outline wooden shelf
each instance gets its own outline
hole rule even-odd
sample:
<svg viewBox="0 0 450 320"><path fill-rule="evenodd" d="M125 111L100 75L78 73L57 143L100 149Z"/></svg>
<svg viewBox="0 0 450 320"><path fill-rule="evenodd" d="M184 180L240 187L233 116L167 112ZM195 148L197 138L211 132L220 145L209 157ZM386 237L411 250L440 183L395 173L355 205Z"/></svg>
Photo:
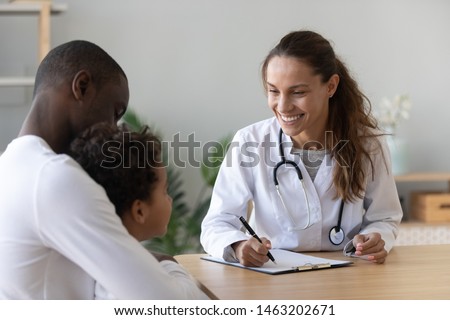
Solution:
<svg viewBox="0 0 450 320"><path fill-rule="evenodd" d="M395 176L395 181L398 182L402 182L423 181L450 181L450 173L445 173L441 172L443 173L413 173L402 175Z"/></svg>
<svg viewBox="0 0 450 320"><path fill-rule="evenodd" d="M34 78L32 77L1 77L0 80L0 87L22 87L33 86L34 84Z"/></svg>
<svg viewBox="0 0 450 320"><path fill-rule="evenodd" d="M10 15L29 14L39 14L41 10L41 3L8 3L6 4L0 4L0 15L5 15L12 14ZM52 3L50 9L52 14L56 14L61 13L67 10L67 4Z"/></svg>
<svg viewBox="0 0 450 320"><path fill-rule="evenodd" d="M403 182L447 182L448 186L448 190L445 191L450 192L450 173L446 172L427 173L423 173L417 172L419 173L410 173L408 174L395 176L395 179L396 183Z"/></svg>
<svg viewBox="0 0 450 320"><path fill-rule="evenodd" d="M42 61L42 60L50 50L50 16L52 15L61 13L67 10L67 4L54 3L50 1L44 1L26 2L13 2L4 4L0 4L0 15L34 15L38 16L38 62ZM0 87L9 87L30 86L34 86L34 78L28 77L0 77Z"/></svg>

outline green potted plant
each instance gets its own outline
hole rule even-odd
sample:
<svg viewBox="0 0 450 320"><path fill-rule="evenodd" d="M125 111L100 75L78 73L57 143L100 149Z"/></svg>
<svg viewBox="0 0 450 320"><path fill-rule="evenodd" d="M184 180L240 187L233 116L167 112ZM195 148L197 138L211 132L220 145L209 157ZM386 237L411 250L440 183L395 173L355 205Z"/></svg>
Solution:
<svg viewBox="0 0 450 320"><path fill-rule="evenodd" d="M198 196L193 208L189 207L186 200L186 195L184 191L184 185L181 175L181 171L173 166L167 156L167 150L163 150L163 156L167 162L168 192L173 199L171 216L166 235L160 238L156 238L142 243L147 249L173 255L185 253L202 252L200 241L201 223L209 207L211 196L211 190L217 177L219 170L221 164L231 141L231 134L217 142L214 147L210 149L207 155L203 155L203 160L200 169L204 184ZM133 130L139 130L145 125L137 114L132 110L128 109L122 120L126 124Z"/></svg>

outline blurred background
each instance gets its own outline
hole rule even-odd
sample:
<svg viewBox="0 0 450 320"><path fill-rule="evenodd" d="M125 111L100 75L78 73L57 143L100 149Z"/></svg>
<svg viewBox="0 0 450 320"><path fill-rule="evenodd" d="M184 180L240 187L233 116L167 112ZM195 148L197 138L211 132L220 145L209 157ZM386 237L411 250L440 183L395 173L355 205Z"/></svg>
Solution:
<svg viewBox="0 0 450 320"><path fill-rule="evenodd" d="M401 119L395 133L403 146L403 172L450 172L450 151L447 140L450 135L450 108L447 95L450 82L450 2L446 0L377 0L318 0L226 0L53 0L53 4L67 4L67 9L51 17L51 48L68 40L83 39L97 43L116 59L127 73L130 87L130 107L138 116L141 121L155 128L166 141L195 139L201 146L194 149L194 155L180 152L181 160L191 156L201 162L203 146L210 141L217 141L244 126L271 116L261 84L260 67L265 55L288 32L300 29L310 29L318 32L331 41L336 52L347 65L376 110L385 97L392 100L397 95L407 95L411 104L407 119ZM0 76L34 76L38 63L37 15L9 15L1 14L0 19ZM8 144L17 134L30 106L32 86L0 86L0 150L4 150ZM187 204L192 207L205 190L200 168L187 164L180 171ZM397 186L402 199L407 199L410 190L408 183ZM442 188L445 181L424 184L423 189Z"/></svg>

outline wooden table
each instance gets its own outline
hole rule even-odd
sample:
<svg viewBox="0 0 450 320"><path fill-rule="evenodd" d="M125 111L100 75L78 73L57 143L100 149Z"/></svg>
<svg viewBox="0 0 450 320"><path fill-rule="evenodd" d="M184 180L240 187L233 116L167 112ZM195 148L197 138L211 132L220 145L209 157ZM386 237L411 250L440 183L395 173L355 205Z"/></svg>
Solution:
<svg viewBox="0 0 450 320"><path fill-rule="evenodd" d="M235 300L248 299L274 300L278 299L287 300L331 300L358 299L362 300L393 299L450 299L450 245L426 245L422 246L404 246L394 247L389 255L385 264L377 265L361 259L344 257L341 252L322 252L309 254L331 259L352 260L354 264L347 267L280 275L271 275L199 259L203 254L192 254L175 256L179 262L219 299L231 299Z"/></svg>

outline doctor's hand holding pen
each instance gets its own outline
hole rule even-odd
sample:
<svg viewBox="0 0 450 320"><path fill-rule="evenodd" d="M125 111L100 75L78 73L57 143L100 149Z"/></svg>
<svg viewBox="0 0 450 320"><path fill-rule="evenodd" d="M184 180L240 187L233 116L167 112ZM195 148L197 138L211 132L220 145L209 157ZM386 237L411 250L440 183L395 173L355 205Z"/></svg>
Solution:
<svg viewBox="0 0 450 320"><path fill-rule="evenodd" d="M236 256L241 264L245 266L252 267L259 267L270 260L268 255L270 249L272 248L271 243L269 240L263 237L261 239L261 244L256 238L252 237L245 241L240 241L233 244L231 246L235 252Z"/></svg>

